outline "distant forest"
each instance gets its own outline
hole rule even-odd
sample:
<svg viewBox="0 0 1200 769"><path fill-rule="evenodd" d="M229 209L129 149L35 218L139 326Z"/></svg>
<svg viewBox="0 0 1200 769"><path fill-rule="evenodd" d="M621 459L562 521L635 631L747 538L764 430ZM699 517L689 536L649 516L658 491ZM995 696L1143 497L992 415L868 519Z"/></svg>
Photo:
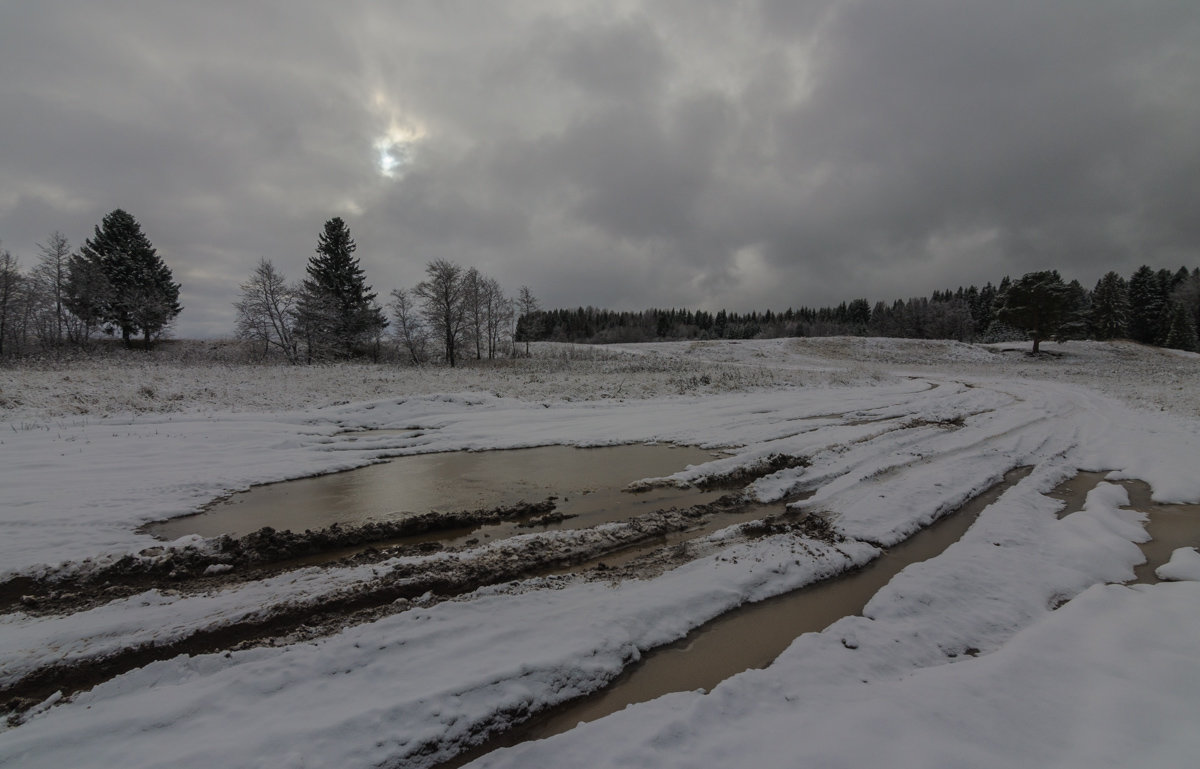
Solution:
<svg viewBox="0 0 1200 769"><path fill-rule="evenodd" d="M295 364L355 358L423 364L440 360L453 367L459 361L528 355L531 340L595 344L685 340L742 339L841 335L990 342L1032 340L1035 354L1044 340L1121 339L1191 351L1200 350L1200 268L1156 269L1142 265L1127 278L1109 271L1090 290L1050 269L1018 277L888 302L859 298L830 307L740 312L657 308L638 311L617 311L591 307L545 310L527 286L509 298L494 278L442 259L427 264L425 279L412 288L392 289L387 307L381 307L355 253L357 247L343 219L328 219L301 281L289 282L267 258L260 259L237 296L235 336L249 344L247 356L260 360L282 360ZM168 337L182 308L178 283L132 215L118 208L109 214L77 250L58 232L50 234L33 269L23 271L16 257L0 248L0 363L68 350L91 351L100 337L120 337L125 347L150 350L155 341Z"/></svg>
<svg viewBox="0 0 1200 769"><path fill-rule="evenodd" d="M1052 314L1047 326L1033 330L1023 316L1016 315L1014 281L1007 276L998 283L933 292L930 296L873 303L863 298L823 308L804 307L746 313L677 309L650 309L639 311L615 311L589 307L541 311L519 319L518 338L581 343L630 343L652 341L767 338L847 335L988 342L1024 340L1044 331L1043 338L1055 340L1128 338L1139 342L1194 351L1197 347L1196 330L1200 323L1200 268L1171 270L1142 266L1126 279L1114 272L1107 273L1090 291L1074 280L1064 284L1056 272L1032 273L1016 283L1034 276L1046 276L1052 285L1045 308L1031 308Z"/></svg>

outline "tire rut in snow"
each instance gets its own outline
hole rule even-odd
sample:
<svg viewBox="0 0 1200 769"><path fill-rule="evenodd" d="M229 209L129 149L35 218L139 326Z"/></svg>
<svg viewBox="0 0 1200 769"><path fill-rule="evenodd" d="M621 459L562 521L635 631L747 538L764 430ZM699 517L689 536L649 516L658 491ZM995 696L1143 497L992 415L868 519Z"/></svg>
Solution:
<svg viewBox="0 0 1200 769"><path fill-rule="evenodd" d="M36 668L8 686L0 687L0 707L17 723L24 712L58 691L68 697L147 664L182 654L196 655L315 639L416 606L428 606L481 588L549 574L564 567L593 564L607 553L622 551L678 531L701 531L705 522L724 514L743 512L752 507L738 495L728 495L717 501L682 509L674 508L645 514L622 523L575 531L568 537L529 536L518 541L494 543L485 548L438 554L415 562L397 564L371 582L329 592L309 601L293 600L270 606L255 616L216 626L209 624L165 643L134 642L119 651ZM625 579L661 571L694 557L687 548L677 545L661 549L617 570L596 566L557 579ZM746 533L749 537L777 530L801 530L807 526L783 518L764 522L762 531L751 527Z"/></svg>
<svg viewBox="0 0 1200 769"><path fill-rule="evenodd" d="M97 568L87 563L67 564L40 577L18 576L0 584L0 612L18 608L27 613L39 615L75 612L155 588L194 592L212 591L236 583L256 580L296 568L298 559L308 559L327 554L348 553L340 558L331 557L325 565L363 564L398 556L429 554L442 548L435 542L397 544L383 551L376 547L408 538L509 521L544 521L556 508L553 497L540 502L460 512L435 512L358 525L338 525L296 533L267 527L240 537L220 536L195 546L150 548Z"/></svg>

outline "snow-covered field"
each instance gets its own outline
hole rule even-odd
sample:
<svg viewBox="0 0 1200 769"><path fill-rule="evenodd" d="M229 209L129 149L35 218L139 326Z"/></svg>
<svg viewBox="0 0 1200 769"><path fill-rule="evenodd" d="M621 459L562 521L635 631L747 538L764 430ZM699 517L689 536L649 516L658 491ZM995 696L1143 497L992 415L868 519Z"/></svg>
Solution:
<svg viewBox="0 0 1200 769"><path fill-rule="evenodd" d="M1033 470L988 506L965 536L939 556L905 569L871 600L864 613L797 639L769 668L737 674L708 693L681 691L550 738L491 753L473 765L515 767L1193 766L1200 747L1194 713L1200 701L1200 556L1183 549L1160 574L1180 581L1128 586L1145 532L1121 485L1100 483L1080 510L1065 510L1045 493L1082 469L1149 483L1158 502L1200 502L1200 356L1116 343L1047 345L1055 357L1033 359L1007 348L905 340L791 339L642 345L600 351L544 346L534 360L456 370L355 366L299 368L136 362L0 370L0 580L85 571L160 544L135 529L146 521L193 512L219 495L260 483L355 467L388 456L444 450L666 441L728 451L671 478L692 483L783 453L808 462L755 480L749 491L763 502L809 493L802 508L828 517L845 541L813 540L794 531L756 538L718 531L693 547L698 557L649 578L603 581L576 574L489 585L451 600L417 600L329 635L155 661L65 698L53 696L0 730L0 766L432 766L525 714L599 688L639 657L725 611L855 567L1024 466ZM337 592L360 589L391 568L492 557L505 548L567 546L581 533L529 534L458 553L400 557L367 566L312 567L196 591L154 588L70 612L38 612L15 606L0 617L0 688L53 665L87 664L133 646L163 644ZM376 437L348 431L387 428Z"/></svg>

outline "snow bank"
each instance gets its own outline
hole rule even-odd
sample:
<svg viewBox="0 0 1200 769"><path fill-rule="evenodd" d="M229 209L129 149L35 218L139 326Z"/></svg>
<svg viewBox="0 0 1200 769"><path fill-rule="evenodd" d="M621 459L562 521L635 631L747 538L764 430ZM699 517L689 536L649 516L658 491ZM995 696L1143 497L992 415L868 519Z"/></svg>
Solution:
<svg viewBox="0 0 1200 769"><path fill-rule="evenodd" d="M1185 547L1174 550L1169 562L1157 568L1155 572L1160 579L1170 581L1193 581L1200 582L1200 554L1195 547Z"/></svg>

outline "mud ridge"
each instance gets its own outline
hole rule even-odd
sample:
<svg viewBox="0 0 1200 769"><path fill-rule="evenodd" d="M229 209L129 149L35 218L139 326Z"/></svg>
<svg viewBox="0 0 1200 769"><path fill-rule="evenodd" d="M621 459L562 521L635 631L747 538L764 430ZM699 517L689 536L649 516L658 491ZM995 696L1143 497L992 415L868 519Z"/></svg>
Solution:
<svg viewBox="0 0 1200 769"><path fill-rule="evenodd" d="M152 547L97 568L87 562L67 564L41 577L17 576L0 584L0 612L16 608L32 614L61 613L80 609L136 594L152 587L212 589L234 582L260 578L286 569L297 559L352 547L387 542L401 538L522 519L546 522L556 508L553 496L541 502L459 512L432 512L393 520L355 525L333 524L325 528L297 533L267 527L240 537L224 536L214 538L201 545L190 545L180 548ZM426 554L441 549L439 544L431 542L408 547L408 553L394 547L384 551L370 549L335 563L362 563L403 554Z"/></svg>
<svg viewBox="0 0 1200 769"><path fill-rule="evenodd" d="M785 533L799 534L807 538L834 544L845 542L845 538L824 515L809 511L788 510L786 513L769 516L758 521L747 523L742 526L742 532L748 537L756 538Z"/></svg>

